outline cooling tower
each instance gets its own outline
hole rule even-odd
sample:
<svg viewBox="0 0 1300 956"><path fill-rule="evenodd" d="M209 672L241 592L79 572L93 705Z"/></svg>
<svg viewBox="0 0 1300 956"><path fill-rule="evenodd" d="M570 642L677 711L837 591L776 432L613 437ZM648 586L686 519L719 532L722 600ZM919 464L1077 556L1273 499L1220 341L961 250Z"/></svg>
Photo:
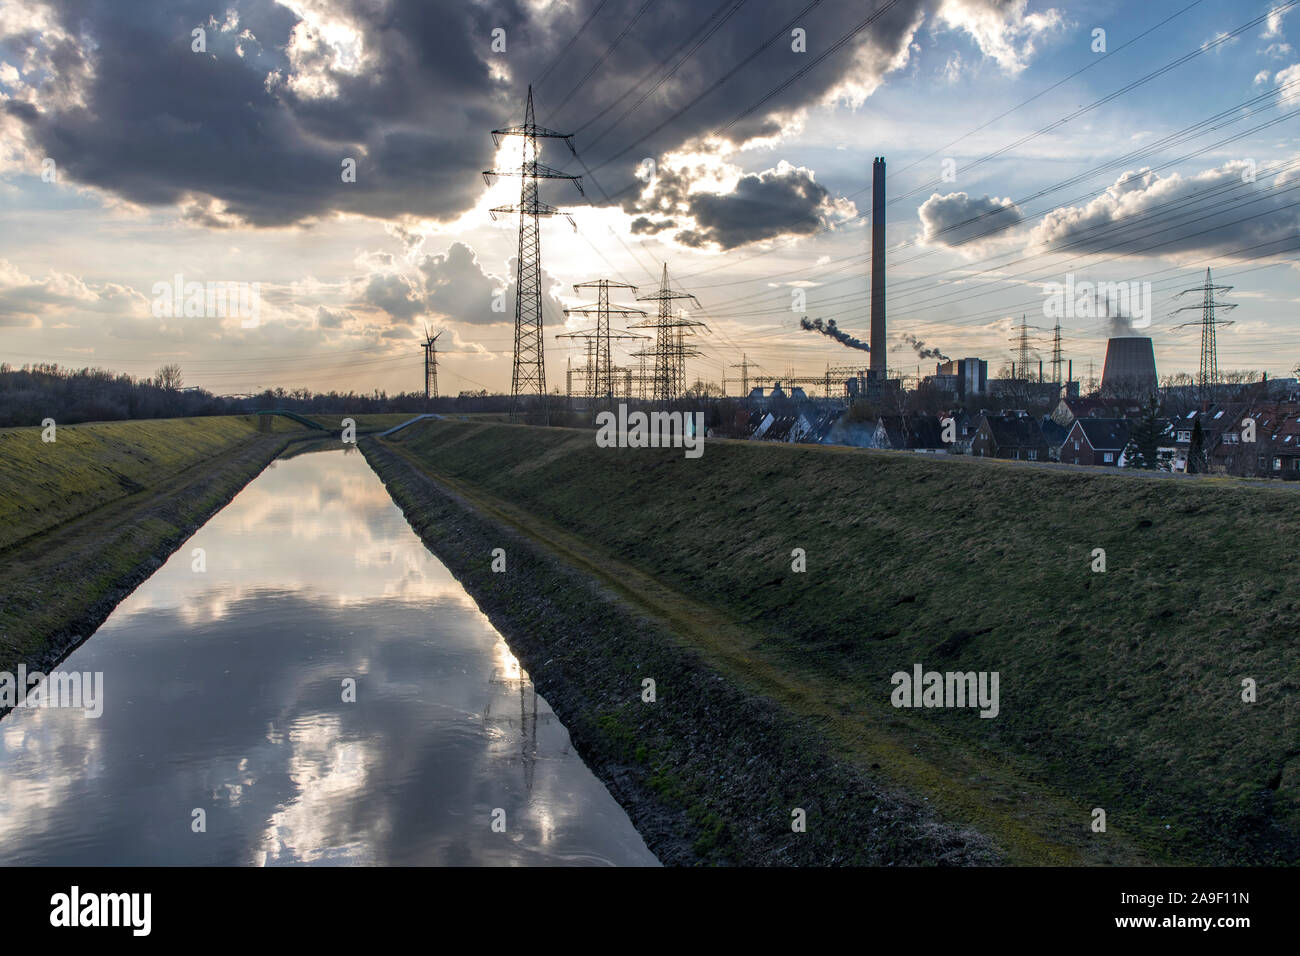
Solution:
<svg viewBox="0 0 1300 956"><path fill-rule="evenodd" d="M1118 337L1109 339L1100 389L1109 394L1130 397L1143 396L1155 391L1158 384L1152 339L1145 337Z"/></svg>
<svg viewBox="0 0 1300 956"><path fill-rule="evenodd" d="M885 161L883 157L876 157L873 162L873 185L871 251L870 359L869 364L871 377L882 383L887 373L886 353L885 276L885 231L886 219L885 196Z"/></svg>

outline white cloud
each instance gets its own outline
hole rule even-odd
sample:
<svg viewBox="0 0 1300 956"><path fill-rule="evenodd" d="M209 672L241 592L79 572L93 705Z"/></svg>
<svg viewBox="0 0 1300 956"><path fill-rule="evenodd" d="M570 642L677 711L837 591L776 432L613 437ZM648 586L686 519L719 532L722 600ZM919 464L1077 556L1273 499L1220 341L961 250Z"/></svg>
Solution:
<svg viewBox="0 0 1300 956"><path fill-rule="evenodd" d="M1288 106L1300 103L1300 62L1278 72L1275 77L1275 83L1280 87L1287 87L1279 93L1279 106Z"/></svg>
<svg viewBox="0 0 1300 956"><path fill-rule="evenodd" d="M1264 39L1279 39L1282 35L1282 23L1287 11L1280 8L1275 8L1269 12L1265 30L1260 36Z"/></svg>
<svg viewBox="0 0 1300 956"><path fill-rule="evenodd" d="M1098 196L1082 206L1062 207L1045 214L1031 233L1028 249L1035 253L1068 247L1072 252L1129 255L1174 255L1186 252L1222 254L1276 240L1281 241L1300 231L1300 216L1290 207L1295 198L1281 191L1287 184L1285 173L1268 180L1266 169L1245 161L1235 161L1189 176L1174 173L1163 177L1148 169L1126 172ZM1258 175L1258 182L1250 181L1250 175Z"/></svg>
<svg viewBox="0 0 1300 956"><path fill-rule="evenodd" d="M1049 34L1064 27L1065 22L1061 12L1051 7L1043 12L1027 13L1027 0L942 0L936 14L938 20L950 28L962 30L969 34L985 55L995 60L1004 71L1011 74L1020 73L1027 67L1035 52L1039 41Z"/></svg>
<svg viewBox="0 0 1300 956"><path fill-rule="evenodd" d="M958 248L964 254L975 254L984 246L1006 236L1007 231L1022 220L1022 212L1012 199L986 196L973 197L964 192L956 192L945 195L933 194L918 210L925 244Z"/></svg>
<svg viewBox="0 0 1300 956"><path fill-rule="evenodd" d="M1201 50L1209 50L1212 48L1216 54L1220 53L1226 48L1239 42L1240 37L1234 37L1223 31L1221 31L1201 44Z"/></svg>

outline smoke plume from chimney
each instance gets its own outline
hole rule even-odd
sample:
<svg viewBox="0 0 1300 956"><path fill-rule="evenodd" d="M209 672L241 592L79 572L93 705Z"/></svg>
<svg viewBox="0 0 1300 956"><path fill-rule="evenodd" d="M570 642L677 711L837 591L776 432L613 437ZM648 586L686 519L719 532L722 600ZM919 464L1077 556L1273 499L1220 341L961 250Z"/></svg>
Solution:
<svg viewBox="0 0 1300 956"><path fill-rule="evenodd" d="M800 320L800 327L805 330L815 331L830 337L851 348L869 352L870 348L868 344L839 329L834 319L824 321L820 318L810 321L806 316Z"/></svg>
<svg viewBox="0 0 1300 956"><path fill-rule="evenodd" d="M949 357L940 352L938 349L930 348L926 348L924 342L913 335L905 333L902 337L904 342L912 347L920 358L931 359L935 359L946 362L949 361Z"/></svg>

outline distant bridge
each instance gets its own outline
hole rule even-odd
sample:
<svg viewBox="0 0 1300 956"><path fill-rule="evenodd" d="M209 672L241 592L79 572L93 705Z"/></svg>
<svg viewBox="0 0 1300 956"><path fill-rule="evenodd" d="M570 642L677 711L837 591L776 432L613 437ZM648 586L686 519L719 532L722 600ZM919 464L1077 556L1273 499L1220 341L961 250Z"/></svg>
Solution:
<svg viewBox="0 0 1300 956"><path fill-rule="evenodd" d="M418 421L432 419L437 420L441 420L443 416L436 414L429 413L420 415L399 424L385 431L379 433L378 437L384 437L392 434Z"/></svg>
<svg viewBox="0 0 1300 956"><path fill-rule="evenodd" d="M291 419L311 428L319 430L328 431L328 429L318 423L295 412L287 410L260 410L255 413L260 416L280 415Z"/></svg>

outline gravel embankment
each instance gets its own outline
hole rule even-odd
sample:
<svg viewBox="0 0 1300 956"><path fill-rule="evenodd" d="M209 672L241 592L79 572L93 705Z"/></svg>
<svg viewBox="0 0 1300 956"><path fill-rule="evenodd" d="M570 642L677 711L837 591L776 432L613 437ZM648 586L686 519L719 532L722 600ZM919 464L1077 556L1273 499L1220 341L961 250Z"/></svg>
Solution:
<svg viewBox="0 0 1300 956"><path fill-rule="evenodd" d="M985 836L944 823L925 804L873 778L870 773L831 756L817 729L789 715L767 699L750 696L720 676L659 625L519 533L488 518L379 442L363 439L360 447L423 542L448 566L509 643L570 734L579 753L625 809L653 852L666 864L803 865L982 865L999 863L1003 857ZM491 572L493 548L506 550L507 572ZM806 832L792 831L794 809L806 811ZM656 701L643 703L643 679L654 679Z"/></svg>

